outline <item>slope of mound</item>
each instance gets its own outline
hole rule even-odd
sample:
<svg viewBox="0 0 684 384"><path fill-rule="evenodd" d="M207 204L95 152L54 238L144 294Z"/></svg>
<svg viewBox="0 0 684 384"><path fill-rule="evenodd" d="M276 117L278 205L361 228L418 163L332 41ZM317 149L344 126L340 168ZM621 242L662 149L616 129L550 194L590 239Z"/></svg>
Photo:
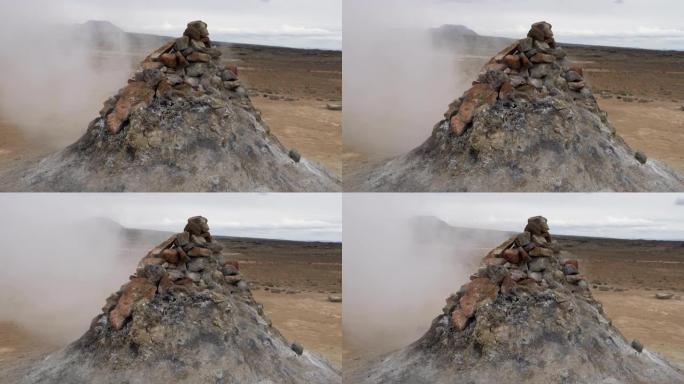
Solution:
<svg viewBox="0 0 684 384"><path fill-rule="evenodd" d="M601 111L583 76L583 70L569 63L563 50L555 44L549 23L535 23L527 37L508 46L486 64L471 89L451 104L442 121L436 124L431 135L423 144L406 154L353 174L345 179L345 189L353 191L627 191L684 191L684 178L663 164L630 148L611 126L605 112Z"/></svg>
<svg viewBox="0 0 684 384"><path fill-rule="evenodd" d="M23 379L22 383L226 383L333 383L341 381L340 374L322 358L295 343L289 344L266 318L260 305L254 302L249 287L240 274L239 263L223 259L220 246L209 233L206 219L198 216L189 219L184 232L172 236L151 251L141 260L135 273L122 288L107 299L101 313L94 318L89 329L80 339L36 364Z"/></svg>
<svg viewBox="0 0 684 384"><path fill-rule="evenodd" d="M339 181L324 168L299 156L296 151L286 149L269 130L238 79L237 67L221 65L221 53L209 39L206 23L197 21L189 23L183 37L169 41L146 58L124 88L104 103L100 116L91 122L85 134L76 142L60 152L44 159L34 168L20 172L3 190L53 191L339 191Z"/></svg>
<svg viewBox="0 0 684 384"><path fill-rule="evenodd" d="M584 278L580 273L578 260L560 259L557 242L551 238L544 217L530 218L524 232L509 239L487 255L478 270L458 292L448 298L442 314L435 318L425 335L409 346L379 359L351 374L349 383L482 383L505 382L546 383L652 383L684 383L684 373L672 366L661 357L636 342L629 343L605 316L601 304L594 299Z"/></svg>

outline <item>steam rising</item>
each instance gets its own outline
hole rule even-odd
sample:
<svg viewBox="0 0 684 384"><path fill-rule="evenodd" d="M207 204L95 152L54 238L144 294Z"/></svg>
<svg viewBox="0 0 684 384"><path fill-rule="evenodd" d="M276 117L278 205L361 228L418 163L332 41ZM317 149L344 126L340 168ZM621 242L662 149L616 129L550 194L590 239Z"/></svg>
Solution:
<svg viewBox="0 0 684 384"><path fill-rule="evenodd" d="M447 50L440 50L433 45L423 13L427 7L423 2L411 1L372 1L349 0L343 2L345 24L354 26L345 29L343 62L345 75L343 79L343 92L345 113L343 138L346 150L364 153L371 157L396 155L412 149L428 137L434 124L438 122L450 102L466 89L455 53Z"/></svg>
<svg viewBox="0 0 684 384"><path fill-rule="evenodd" d="M344 217L343 232L343 293L344 297L343 322L346 350L351 351L363 351L370 354L381 353L409 344L423 334L444 305L446 297L457 290L475 270L484 254L507 238L505 232L473 231L454 228L434 217L419 217L426 212L419 204L408 205L401 195L371 194L353 194L344 196L343 213Z"/></svg>
<svg viewBox="0 0 684 384"><path fill-rule="evenodd" d="M33 332L57 342L71 341L83 333L95 314L99 313L106 297L117 290L127 279L128 274L135 269L137 260L122 256L121 228L110 221L88 218L87 213L55 205L52 199L25 199L14 195L10 204L2 204L4 225L0 235L0 243L3 249L0 261L0 321L13 321Z"/></svg>
<svg viewBox="0 0 684 384"><path fill-rule="evenodd" d="M72 142L84 132L89 122L96 117L104 101L124 85L131 71L133 62L123 33L115 28L102 29L90 22L82 25L60 24L62 16L49 10L23 9L21 5L7 3L1 7L3 21L0 25L0 41L3 47L0 51L0 65L3 73L0 77L0 119L10 123L30 138L40 138L43 143L56 148ZM51 8L49 4L45 4L45 8Z"/></svg>

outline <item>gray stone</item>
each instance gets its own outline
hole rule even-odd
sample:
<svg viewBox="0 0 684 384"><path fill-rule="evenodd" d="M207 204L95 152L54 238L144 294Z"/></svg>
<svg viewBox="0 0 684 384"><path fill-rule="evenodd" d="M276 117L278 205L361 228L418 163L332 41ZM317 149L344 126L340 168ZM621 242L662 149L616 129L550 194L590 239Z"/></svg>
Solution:
<svg viewBox="0 0 684 384"><path fill-rule="evenodd" d="M543 278L542 274L539 272L532 272L530 273L529 274L529 278L536 281L537 282L541 282Z"/></svg>
<svg viewBox="0 0 684 384"><path fill-rule="evenodd" d="M549 259L546 257L532 257L532 258L528 263L529 270L533 272L541 272L549 268L550 264Z"/></svg>
<svg viewBox="0 0 684 384"><path fill-rule="evenodd" d="M529 244L531 240L531 233L526 231L521 233L516 236L516 242L519 246L523 247Z"/></svg>
<svg viewBox="0 0 684 384"><path fill-rule="evenodd" d="M191 261L187 263L187 269L192 272L200 272L206 269L209 263L208 264L207 258L201 257L197 258L195 258L191 260Z"/></svg>
<svg viewBox="0 0 684 384"><path fill-rule="evenodd" d="M518 75L512 75L511 77L510 75L510 80L511 84L513 87L517 87L523 85L527 83L526 79L522 76Z"/></svg>
<svg viewBox="0 0 684 384"><path fill-rule="evenodd" d="M191 242L196 243L194 244L202 245L206 244L206 240L202 237L201 236L191 235Z"/></svg>
<svg viewBox="0 0 684 384"><path fill-rule="evenodd" d="M297 163L301 160L301 156L297 150L295 149L291 149L289 152L289 157L294 161Z"/></svg>
<svg viewBox="0 0 684 384"><path fill-rule="evenodd" d="M667 293L659 292L657 293L656 293L655 297L660 300L667 300L672 299L674 295L671 293Z"/></svg>
<svg viewBox="0 0 684 384"><path fill-rule="evenodd" d="M342 302L342 296L333 295L329 295L328 298L328 300L329 302L338 303Z"/></svg>
<svg viewBox="0 0 684 384"><path fill-rule="evenodd" d="M233 276L239 274L239 270L233 266L229 264L227 264L222 267L221 271L224 276Z"/></svg>
<svg viewBox="0 0 684 384"><path fill-rule="evenodd" d="M533 47L533 42L534 42L532 38L528 37L529 38L520 39L518 43L518 49L522 52L526 52L532 49Z"/></svg>
<svg viewBox="0 0 684 384"><path fill-rule="evenodd" d="M189 65L186 69L186 75L190 77L198 77L202 75L207 72L208 68L207 63L197 62Z"/></svg>
<svg viewBox="0 0 684 384"><path fill-rule="evenodd" d="M230 70L226 69L221 72L221 77L223 81L234 81L238 79L238 77Z"/></svg>
<svg viewBox="0 0 684 384"><path fill-rule="evenodd" d="M528 80L528 84L532 85L533 87L537 89L541 89L543 86L543 82L541 79L535 78L531 78L529 79Z"/></svg>
<svg viewBox="0 0 684 384"><path fill-rule="evenodd" d="M175 42L174 47L176 51L180 52L188 48L189 46L189 42L190 40L188 36L183 36L175 40Z"/></svg>
<svg viewBox="0 0 684 384"><path fill-rule="evenodd" d="M486 274L489 279L498 286L508 273L507 268L499 265L490 265L486 267Z"/></svg>
<svg viewBox="0 0 684 384"><path fill-rule="evenodd" d="M291 346L291 349L298 355L302 355L302 354L304 350L303 346L301 346L298 342L294 341Z"/></svg>
<svg viewBox="0 0 684 384"><path fill-rule="evenodd" d="M575 275L579 274L579 272L575 266L571 264L566 264L564 265L563 266L563 273L566 275Z"/></svg>
<svg viewBox="0 0 684 384"><path fill-rule="evenodd" d="M578 91L584 88L585 86L585 85L584 81L578 81L576 82L568 82L568 86L570 90Z"/></svg>
<svg viewBox="0 0 684 384"><path fill-rule="evenodd" d="M549 64L540 64L536 65L530 69L530 76L533 78L542 78L547 76L551 71L551 65Z"/></svg>
<svg viewBox="0 0 684 384"><path fill-rule="evenodd" d="M532 237L532 241L536 243L537 245L542 246L546 246L548 243L545 237L538 235L533 235Z"/></svg>
<svg viewBox="0 0 684 384"><path fill-rule="evenodd" d="M180 75L176 74L168 74L166 77L166 81L171 85L177 85L183 83L183 79Z"/></svg>
<svg viewBox="0 0 684 384"><path fill-rule="evenodd" d="M155 68L149 68L151 69L147 69L143 70L143 78L144 82L151 88L155 88L158 85L161 80L162 76L162 74L160 70Z"/></svg>
<svg viewBox="0 0 684 384"><path fill-rule="evenodd" d="M521 270L517 269L514 269L510 271L511 280L516 281L516 282L524 279L527 278L527 273Z"/></svg>
<svg viewBox="0 0 684 384"><path fill-rule="evenodd" d="M341 111L342 109L342 104L340 103L328 103L327 102L326 107L328 110L337 111Z"/></svg>
<svg viewBox="0 0 684 384"><path fill-rule="evenodd" d="M181 270L177 269L169 269L167 272L170 280L173 281L179 280L185 277L185 273Z"/></svg>
<svg viewBox="0 0 684 384"><path fill-rule="evenodd" d="M201 276L199 273L195 272L187 272L186 274L186 278L187 277L194 282L198 282L201 280Z"/></svg>
<svg viewBox="0 0 684 384"><path fill-rule="evenodd" d="M183 232L178 234L177 233L175 242L177 246L181 247L186 245L189 243L190 239L190 233L185 231Z"/></svg>
<svg viewBox="0 0 684 384"><path fill-rule="evenodd" d="M643 351L643 344L639 341L636 339L634 339L631 343L631 347L635 350L640 353Z"/></svg>
<svg viewBox="0 0 684 384"><path fill-rule="evenodd" d="M149 265L145 265L143 272L145 277L153 284L157 284L166 272L164 268L160 265L153 265L147 264Z"/></svg>
<svg viewBox="0 0 684 384"><path fill-rule="evenodd" d="M647 161L647 157L643 152L639 151L638 150L635 154L635 158L640 162L638 163L645 164Z"/></svg>
<svg viewBox="0 0 684 384"><path fill-rule="evenodd" d="M582 81L583 79L581 75L575 71L572 71L572 70L565 73L564 78L569 82L575 82Z"/></svg>

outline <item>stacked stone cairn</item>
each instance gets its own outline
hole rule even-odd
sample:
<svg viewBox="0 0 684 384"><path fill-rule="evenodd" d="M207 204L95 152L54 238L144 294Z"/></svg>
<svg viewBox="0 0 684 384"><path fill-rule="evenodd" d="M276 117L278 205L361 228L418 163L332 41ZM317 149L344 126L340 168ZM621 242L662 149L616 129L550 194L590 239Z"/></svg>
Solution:
<svg viewBox="0 0 684 384"><path fill-rule="evenodd" d="M591 92L585 85L582 68L570 64L566 57L566 52L555 43L551 24L542 21L532 25L527 37L508 46L491 59L482 69L478 77L470 89L465 92L463 96L453 102L444 116L449 121L451 133L457 136L463 135L478 109L493 106L498 100L522 102L551 95L555 96L562 92L566 92L579 99L591 96Z"/></svg>
<svg viewBox="0 0 684 384"><path fill-rule="evenodd" d="M128 81L128 85L111 98L106 101L100 115L104 120L107 131L111 134L117 134L125 125L132 110L136 108L147 108L155 98L170 100L192 96L199 97L206 95L220 99L226 96L223 91L237 91L240 87L237 67L233 65L221 65L220 58L222 53L210 40L207 24L201 21L189 22L182 37L169 41L144 59L133 75ZM221 100L215 100L215 104L219 105Z"/></svg>
<svg viewBox="0 0 684 384"><path fill-rule="evenodd" d="M470 282L462 286L460 290L446 300L447 304L443 310L444 314L450 317L453 327L460 331L466 328L476 314L478 306L494 300L499 295L525 295L546 289L584 293L590 296L588 284L583 276L579 274L579 262L574 259L558 259L559 250L557 244L551 237L546 218L539 216L529 218L524 232L509 239L487 254L477 272L470 277Z"/></svg>
<svg viewBox="0 0 684 384"><path fill-rule="evenodd" d="M135 308L148 302L158 294L162 295L167 293L180 292L187 294L209 292L215 302L222 303L226 301L221 296L230 291L248 291L248 285L241 277L238 261L224 260L221 254L222 246L213 240L210 234L207 219L201 216L189 218L183 232L172 236L150 251L139 263L135 274L131 276L129 281L107 299L103 311L103 316L96 317L95 322L107 324L115 331L122 329L131 317Z"/></svg>

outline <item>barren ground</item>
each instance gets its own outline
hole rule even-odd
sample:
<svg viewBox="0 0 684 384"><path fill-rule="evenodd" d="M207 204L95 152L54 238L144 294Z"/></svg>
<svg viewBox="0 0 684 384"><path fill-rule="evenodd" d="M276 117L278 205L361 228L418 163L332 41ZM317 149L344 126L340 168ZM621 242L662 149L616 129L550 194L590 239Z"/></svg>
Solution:
<svg viewBox="0 0 684 384"><path fill-rule="evenodd" d="M240 262L242 272L253 287L253 294L258 303L264 304L264 310L275 326L288 340L300 342L303 346L324 356L340 370L342 361L342 335L341 322L342 304L329 302L327 297L331 294L341 295L341 243L315 243L233 238L218 238L224 245L224 252ZM0 321L0 383L11 383L30 362L64 346L29 331L18 324ZM136 260L142 257L149 248L166 238L169 234L144 231L128 231L129 240L121 255ZM282 293L272 293L273 287L281 289Z"/></svg>
<svg viewBox="0 0 684 384"><path fill-rule="evenodd" d="M602 303L607 315L628 340L637 339L649 350L662 354L672 363L684 370L684 281L680 278L684 272L684 242L635 241L555 236L560 243L564 252L569 252L579 259L581 272L586 276L591 285L592 294ZM368 359L402 347L412 342L415 338L407 339L407 334L393 333L389 328L382 338L371 340L360 340L346 330L344 357L344 367L355 367ZM435 308L424 315L426 319L424 329L420 330L421 334L429 328L430 322L440 312L441 308ZM654 297L657 292L674 293L673 300L659 300ZM450 292L444 292L445 299Z"/></svg>

